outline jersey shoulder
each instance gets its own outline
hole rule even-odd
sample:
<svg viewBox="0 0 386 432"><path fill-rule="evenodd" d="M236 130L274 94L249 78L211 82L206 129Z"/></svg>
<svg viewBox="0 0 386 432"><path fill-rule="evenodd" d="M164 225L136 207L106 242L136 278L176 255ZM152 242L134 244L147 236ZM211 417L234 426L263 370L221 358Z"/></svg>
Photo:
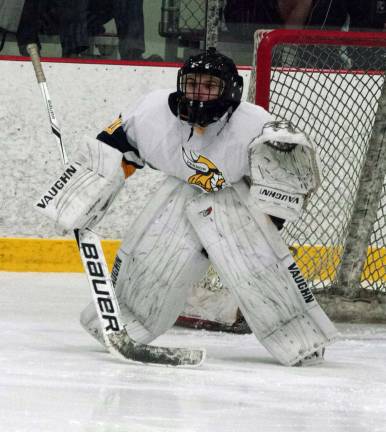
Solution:
<svg viewBox="0 0 386 432"><path fill-rule="evenodd" d="M168 101L169 94L173 91L168 89L163 89L161 90L156 90L146 94L135 104L130 106L129 108L122 113L123 121L134 115L137 116L150 115L154 112L159 114L163 112L169 112Z"/></svg>
<svg viewBox="0 0 386 432"><path fill-rule="evenodd" d="M264 124L273 120L272 115L262 107L248 102L241 102L239 106L232 115L230 123L233 130L237 130L238 132L243 134L244 138L248 137L252 138L257 136L261 134Z"/></svg>
<svg viewBox="0 0 386 432"><path fill-rule="evenodd" d="M249 102L245 101L241 102L235 113L241 117L249 117L253 118L260 119L265 122L270 120L265 120L267 119L271 119L272 117L270 113L262 107Z"/></svg>

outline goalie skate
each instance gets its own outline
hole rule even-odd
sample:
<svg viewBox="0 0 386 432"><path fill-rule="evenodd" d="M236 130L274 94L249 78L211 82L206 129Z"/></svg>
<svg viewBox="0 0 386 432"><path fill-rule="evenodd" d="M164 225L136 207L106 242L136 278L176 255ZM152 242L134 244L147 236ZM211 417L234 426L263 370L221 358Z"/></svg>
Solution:
<svg viewBox="0 0 386 432"><path fill-rule="evenodd" d="M208 320L201 318L184 316L182 315L177 319L176 324L177 326L202 330L240 334L248 334L253 333L241 312L239 310L239 316L234 323L230 324Z"/></svg>
<svg viewBox="0 0 386 432"><path fill-rule="evenodd" d="M319 349L313 353L311 355L307 356L298 362L295 366L311 366L320 364L324 362L324 357L325 349L324 347Z"/></svg>

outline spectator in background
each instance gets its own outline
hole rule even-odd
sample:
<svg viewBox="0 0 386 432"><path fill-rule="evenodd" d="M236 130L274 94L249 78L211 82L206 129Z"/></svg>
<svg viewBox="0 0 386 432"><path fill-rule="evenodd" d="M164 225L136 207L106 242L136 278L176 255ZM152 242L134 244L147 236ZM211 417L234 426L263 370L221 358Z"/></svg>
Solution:
<svg viewBox="0 0 386 432"><path fill-rule="evenodd" d="M121 59L126 60L143 60L143 54L145 50L144 31L143 0L91 0L89 3L89 32L93 35L104 33L104 29L103 25L112 19L114 19L116 25L119 42L119 51Z"/></svg>
<svg viewBox="0 0 386 432"><path fill-rule="evenodd" d="M245 51L252 52L255 29L293 28L306 29L331 29L338 30L342 29L359 30L383 30L386 17L385 5L386 0L234 0L227 0L224 12L225 23L228 30L222 37L230 42L235 42L242 45ZM338 48L329 54L329 59L324 59L323 47L293 47L287 46L282 48L273 61L276 66L303 66L311 64L316 67L322 67L328 64L330 67L343 68L361 67L365 65L367 56L365 49L361 50L363 54L354 56L351 48Z"/></svg>
<svg viewBox="0 0 386 432"><path fill-rule="evenodd" d="M28 55L26 49L26 45L30 43L35 43L40 47L39 35L59 35L62 48L62 56L67 57L79 54L87 49L89 44L89 37L87 28L88 0L25 0L21 17L16 35L20 53L22 55Z"/></svg>
<svg viewBox="0 0 386 432"><path fill-rule="evenodd" d="M383 30L386 26L386 0L373 0L371 3L371 27L373 27L376 29L383 28Z"/></svg>
<svg viewBox="0 0 386 432"><path fill-rule="evenodd" d="M45 7L46 14L41 15L45 18L50 17L49 21L43 30L45 34L52 34L50 29L56 22L59 30L60 41L62 48L62 57L68 57L77 56L89 48L88 13L89 0L51 0L49 5Z"/></svg>
<svg viewBox="0 0 386 432"><path fill-rule="evenodd" d="M288 28L341 29L344 25L349 23L351 29L358 29L383 28L383 23L385 19L385 0L330 0L227 0L224 12L225 22L232 39L249 41L253 40L254 31L258 28L266 29L275 28Z"/></svg>
<svg viewBox="0 0 386 432"><path fill-rule="evenodd" d="M73 57L85 52L89 47L91 37L105 33L104 25L113 18L116 25L119 42L119 51L121 59L128 60L143 60L142 54L145 50L144 31L143 0L25 0L24 6L17 33L17 39L21 55L28 55L25 48L28 43L37 43L40 47L39 40L39 34L53 35L59 33L63 57Z"/></svg>
<svg viewBox="0 0 386 432"><path fill-rule="evenodd" d="M9 32L16 33L20 20L24 4L24 0L14 0L11 2L8 0L0 0L0 29Z"/></svg>
<svg viewBox="0 0 386 432"><path fill-rule="evenodd" d="M19 6L21 7L20 14L20 19L17 26L16 37L19 49L20 54L23 55L28 56L26 45L30 43L36 43L40 50L40 45L38 36L39 30L39 0L26 0Z"/></svg>

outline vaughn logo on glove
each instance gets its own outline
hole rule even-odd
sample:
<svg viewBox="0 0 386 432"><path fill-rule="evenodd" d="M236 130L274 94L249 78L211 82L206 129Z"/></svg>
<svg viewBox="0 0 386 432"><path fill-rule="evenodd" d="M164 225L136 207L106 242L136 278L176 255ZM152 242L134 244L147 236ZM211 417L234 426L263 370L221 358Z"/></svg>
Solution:
<svg viewBox="0 0 386 432"><path fill-rule="evenodd" d="M67 183L78 170L71 164L53 185L36 204L39 208L45 209L50 202L58 193Z"/></svg>
<svg viewBox="0 0 386 432"><path fill-rule="evenodd" d="M288 221L296 220L302 209L304 202L304 198L301 194L291 193L286 191L282 191L274 188L263 185L252 185L251 190L251 198L256 200L256 202L261 211L268 214L282 218Z"/></svg>
<svg viewBox="0 0 386 432"><path fill-rule="evenodd" d="M276 200L282 201L286 201L286 202L295 204L296 205L300 203L300 197L298 196L288 194L276 191L272 189L269 189L265 187L262 187L259 192L260 195L268 197L273 199L273 203Z"/></svg>

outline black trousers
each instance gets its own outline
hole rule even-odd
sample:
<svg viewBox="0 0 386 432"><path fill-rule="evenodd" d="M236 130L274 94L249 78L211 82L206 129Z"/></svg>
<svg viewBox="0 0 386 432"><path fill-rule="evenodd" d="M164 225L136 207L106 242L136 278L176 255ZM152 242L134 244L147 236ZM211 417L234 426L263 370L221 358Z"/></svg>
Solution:
<svg viewBox="0 0 386 432"><path fill-rule="evenodd" d="M143 0L26 0L17 33L17 39L21 53L25 55L25 46L29 43L39 43L39 34L59 34L62 48L62 55L67 56L80 53L89 47L89 37L105 32L103 25L112 19L115 19L119 41L119 51L122 59L139 59L145 50L144 33Z"/></svg>

